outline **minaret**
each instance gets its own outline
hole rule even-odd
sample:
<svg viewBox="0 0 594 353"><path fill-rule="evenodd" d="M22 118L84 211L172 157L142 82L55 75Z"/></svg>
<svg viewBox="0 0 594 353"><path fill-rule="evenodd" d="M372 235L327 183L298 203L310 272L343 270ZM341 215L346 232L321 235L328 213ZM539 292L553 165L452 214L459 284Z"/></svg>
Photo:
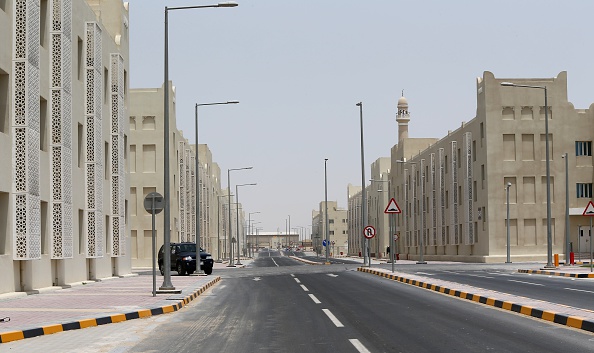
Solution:
<svg viewBox="0 0 594 353"><path fill-rule="evenodd" d="M410 115L408 109L408 104L407 99L403 95L403 91L401 96L398 100L398 105L397 103L398 111L396 119L398 126L398 140L399 142L404 139L408 138L408 123L410 120Z"/></svg>

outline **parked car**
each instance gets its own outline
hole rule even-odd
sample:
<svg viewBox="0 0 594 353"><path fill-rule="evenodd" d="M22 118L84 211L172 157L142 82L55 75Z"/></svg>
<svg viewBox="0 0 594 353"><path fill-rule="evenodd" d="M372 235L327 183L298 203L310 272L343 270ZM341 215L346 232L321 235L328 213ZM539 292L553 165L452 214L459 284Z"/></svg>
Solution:
<svg viewBox="0 0 594 353"><path fill-rule="evenodd" d="M171 263L171 270L177 271L179 276L193 273L196 268L196 243L184 242L182 243L170 243ZM205 274L210 275L213 269L213 259L210 253L205 252L201 247L200 252L200 259L201 257L200 265ZM158 253L158 265L161 275L164 275L164 268L163 264L164 258L164 246L161 247Z"/></svg>

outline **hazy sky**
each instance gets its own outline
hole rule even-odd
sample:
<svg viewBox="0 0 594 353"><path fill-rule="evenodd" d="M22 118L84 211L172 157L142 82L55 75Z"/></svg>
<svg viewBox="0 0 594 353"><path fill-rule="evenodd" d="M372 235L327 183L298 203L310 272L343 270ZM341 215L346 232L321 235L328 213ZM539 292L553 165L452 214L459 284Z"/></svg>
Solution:
<svg viewBox="0 0 594 353"><path fill-rule="evenodd" d="M257 186L239 188L239 199L246 212L262 212L251 216L267 231L283 230L290 214L292 227L311 225L311 213L324 199L324 158L328 158L328 200L338 202L339 207L347 208L347 184L361 185L360 133L358 101L363 101L366 180L370 173L370 164L380 157L389 157L391 147L397 143L396 104L403 89L411 114L409 137L442 137L476 115L476 78L491 70L497 78L555 77L560 71L567 71L569 99L576 108L588 108L594 101L594 68L591 17L594 12L594 1L500 0L496 1L298 0L238 0L239 7L169 11L169 46L170 78L176 87L178 129L194 144L194 104L238 100L238 105L200 107L199 112L199 142L208 144L215 160L221 167L222 186L227 187L227 169L253 166L254 170L231 172L232 185L257 182ZM131 88L160 87L163 83L164 7L216 4L205 0L130 0Z"/></svg>

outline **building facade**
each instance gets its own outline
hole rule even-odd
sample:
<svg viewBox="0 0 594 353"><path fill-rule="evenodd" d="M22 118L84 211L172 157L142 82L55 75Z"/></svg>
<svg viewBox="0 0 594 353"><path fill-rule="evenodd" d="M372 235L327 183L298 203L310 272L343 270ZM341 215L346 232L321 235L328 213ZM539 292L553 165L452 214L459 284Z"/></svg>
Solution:
<svg viewBox="0 0 594 353"><path fill-rule="evenodd" d="M477 80L477 112L475 117L441 139L412 138L408 136L408 122L412 120L408 112L408 102L402 96L398 105L399 141L391 150L391 183L403 213L396 218L401 235L399 242L400 252L414 259L419 259L421 248L426 259L471 261L476 262L502 262L506 260L507 245L507 208L509 207L510 250L512 261L547 260L548 219L547 214L547 184L550 184L550 230L553 252L562 258L565 251L565 229L569 230L569 239L574 252L582 251L587 243L586 218L581 215L592 197L593 164L591 148L594 122L593 109L575 109L567 97L567 73L562 71L556 78L530 79L497 79L489 71ZM546 172L546 151L545 116L548 116L550 178ZM545 90L536 88L504 87L502 82L533 86L545 87L549 106L545 107ZM569 205L565 201L565 178L568 171ZM567 152L569 168L565 170L565 159L560 157ZM565 211L569 209L569 225L565 221ZM510 195L507 203L507 189Z"/></svg>
<svg viewBox="0 0 594 353"><path fill-rule="evenodd" d="M0 293L31 290L130 273L130 264L127 223L128 171L128 78L129 66L128 5L120 0L67 0L57 1L7 0L0 2L0 99L0 158L7 167L0 170L0 267L4 269L0 275Z"/></svg>
<svg viewBox="0 0 594 353"><path fill-rule="evenodd" d="M334 255L345 255L349 252L348 231L348 224L347 220L348 216L347 210L339 208L336 201L328 201L327 206L328 217L327 218L328 224L326 227L326 202L322 201L319 206L319 210L312 210L312 241L315 250L317 249L319 253L324 254L325 250L322 243L327 236L330 243L330 252ZM328 231L326 234L326 228Z"/></svg>

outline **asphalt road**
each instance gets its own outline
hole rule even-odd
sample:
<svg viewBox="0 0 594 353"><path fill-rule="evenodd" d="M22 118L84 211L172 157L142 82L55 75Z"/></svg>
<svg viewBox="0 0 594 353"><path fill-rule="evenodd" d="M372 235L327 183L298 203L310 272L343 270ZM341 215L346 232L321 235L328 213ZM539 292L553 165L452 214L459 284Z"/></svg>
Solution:
<svg viewBox="0 0 594 353"><path fill-rule="evenodd" d="M222 277L221 281L176 313L33 338L0 346L0 352L110 352L116 353L133 352L339 352L474 352L480 351L509 352L591 351L594 335L581 331L505 311L357 271L358 264L340 264L321 266L307 265L276 252L263 252L245 268L219 270L216 274ZM471 277L471 281L490 280L450 268L454 273L436 271L435 275ZM412 267L410 271L429 271Z"/></svg>
<svg viewBox="0 0 594 353"><path fill-rule="evenodd" d="M594 279L580 279L556 276L532 275L518 272L517 269L522 266L517 264L505 265L471 264L433 264L429 265L414 265L398 266L397 271L411 273L440 279L511 294L590 310L594 310L594 302L592 298L594 291ZM390 265L382 265L384 269Z"/></svg>

